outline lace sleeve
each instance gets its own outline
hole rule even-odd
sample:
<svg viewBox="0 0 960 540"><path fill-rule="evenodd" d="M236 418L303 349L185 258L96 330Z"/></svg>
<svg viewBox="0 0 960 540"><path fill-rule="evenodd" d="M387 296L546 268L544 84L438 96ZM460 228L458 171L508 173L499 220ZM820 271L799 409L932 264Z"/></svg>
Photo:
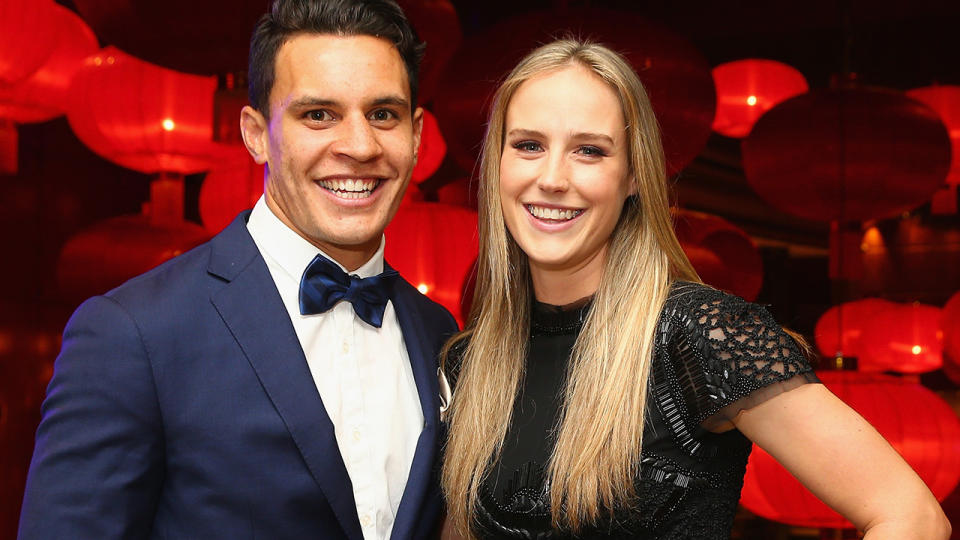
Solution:
<svg viewBox="0 0 960 540"><path fill-rule="evenodd" d="M678 288L668 301L666 317L674 326L667 353L668 360L683 391L683 397L695 422L711 429L733 418L741 411L803 384L818 381L807 359L796 343L776 322L770 313L763 307L702 285L688 284Z"/></svg>

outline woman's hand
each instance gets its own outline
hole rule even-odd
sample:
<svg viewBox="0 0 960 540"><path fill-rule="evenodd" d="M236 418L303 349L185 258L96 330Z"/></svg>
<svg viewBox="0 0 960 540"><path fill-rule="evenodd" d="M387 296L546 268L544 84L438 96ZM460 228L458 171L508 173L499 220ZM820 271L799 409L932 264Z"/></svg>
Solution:
<svg viewBox="0 0 960 540"><path fill-rule="evenodd" d="M870 424L821 384L807 384L781 394L739 414L732 422L742 433L770 454L815 495L849 520L871 540L932 540L949 538L951 527L937 501L922 480Z"/></svg>

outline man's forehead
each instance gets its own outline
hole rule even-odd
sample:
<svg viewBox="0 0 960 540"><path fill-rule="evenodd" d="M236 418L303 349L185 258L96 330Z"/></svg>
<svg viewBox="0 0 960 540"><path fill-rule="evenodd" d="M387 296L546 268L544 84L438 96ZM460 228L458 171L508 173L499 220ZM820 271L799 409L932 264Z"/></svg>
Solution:
<svg viewBox="0 0 960 540"><path fill-rule="evenodd" d="M385 100L410 102L410 88L406 67L395 46L388 40L371 36L343 36L328 34L299 34L286 41L277 53L274 82L269 98L271 108L289 109L292 103L310 101L332 105L369 107Z"/></svg>

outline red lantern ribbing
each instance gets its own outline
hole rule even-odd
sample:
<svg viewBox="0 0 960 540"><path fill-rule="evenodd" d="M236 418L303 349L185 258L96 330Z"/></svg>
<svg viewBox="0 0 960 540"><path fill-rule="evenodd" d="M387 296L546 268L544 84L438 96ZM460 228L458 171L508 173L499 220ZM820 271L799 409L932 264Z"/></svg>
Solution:
<svg viewBox="0 0 960 540"><path fill-rule="evenodd" d="M761 289L763 281L763 266L762 259L752 239L741 229L721 217L688 210L679 209L674 212L674 227L677 235L692 264L704 282L752 301L756 298ZM706 250L712 257L699 251ZM701 250L691 249L695 247Z"/></svg>
<svg viewBox="0 0 960 540"><path fill-rule="evenodd" d="M814 332L814 336L817 347L821 354L827 357L834 357L839 354L845 357L862 357L862 339L864 330L871 318L878 312L890 306L892 302L877 298L865 298L831 307L817 321Z"/></svg>
<svg viewBox="0 0 960 540"><path fill-rule="evenodd" d="M460 313L463 282L478 253L477 213L466 208L438 203L422 202L412 202L401 206L385 232L386 239L385 260L424 294L445 307L453 314Z"/></svg>
<svg viewBox="0 0 960 540"><path fill-rule="evenodd" d="M751 187L772 206L800 217L825 221L853 221L895 215L925 202L943 183L950 166L950 140L946 130L934 111L896 91L857 87L816 90L793 98L773 108L760 118L742 145L744 172Z"/></svg>
<svg viewBox="0 0 960 540"><path fill-rule="evenodd" d="M755 123L764 113L786 99L805 93L808 89L807 81L801 72L786 64L769 59L742 59L718 65L711 70L717 94L716 112L712 126L713 130L728 137L741 138L747 136Z"/></svg>
<svg viewBox="0 0 960 540"><path fill-rule="evenodd" d="M629 12L592 8L567 10L562 13L544 11L524 13L506 20L467 40L449 63L435 99L434 111L446 136L452 156L464 170L472 171L476 162L495 86L524 55L540 44L550 42L559 35L595 36L614 49L623 53L637 71L649 95L661 128L668 173L673 174L684 168L702 149L711 132L716 96L708 63L689 41L665 28Z"/></svg>
<svg viewBox="0 0 960 540"><path fill-rule="evenodd" d="M78 16L68 9L60 6L53 6L50 24L56 29L56 34L50 37L55 40L56 45L44 63L27 78L11 86L0 86L0 117L19 123L29 123L46 121L64 113L69 101L68 93L73 76L82 64L84 58L96 52L99 47L96 38L88 26Z"/></svg>
<svg viewBox="0 0 960 540"><path fill-rule="evenodd" d="M943 363L943 333L940 327L942 310L938 307L915 302L910 304L893 303L875 313L868 319L864 328L861 344L862 352L858 366L861 371L893 371L901 373L922 373L939 369Z"/></svg>
<svg viewBox="0 0 960 540"><path fill-rule="evenodd" d="M960 422L951 407L934 393L920 385L892 376L845 371L818 372L821 380L833 393L859 413L883 435L920 476L938 499L942 500L953 491L960 479ZM748 464L740 503L751 511L768 519L797 526L832 528L848 528L853 526L811 494L791 475L761 448L755 447Z"/></svg>
<svg viewBox="0 0 960 540"><path fill-rule="evenodd" d="M57 280L62 293L75 301L105 292L175 256L179 255L209 239L209 234L200 226L184 221L174 222L158 225L145 215L111 217L72 236L62 248L57 266Z"/></svg>
<svg viewBox="0 0 960 540"><path fill-rule="evenodd" d="M58 29L56 22L55 4L50 0L4 0L0 5L0 88L12 85L24 80L43 65L56 46Z"/></svg>
<svg viewBox="0 0 960 540"><path fill-rule="evenodd" d="M215 78L185 74L144 62L112 47L108 47L86 59L74 78L71 86L72 104L67 114L70 126L81 141L99 155L119 165L145 173L170 172L188 174L206 170L225 150L224 146L213 142L213 96L216 86Z"/></svg>
<svg viewBox="0 0 960 540"><path fill-rule="evenodd" d="M928 87L914 89L907 92L908 96L925 104L938 113L943 123L948 129L952 145L952 158L950 171L945 182L952 185L960 185L960 86L952 85L936 85Z"/></svg>

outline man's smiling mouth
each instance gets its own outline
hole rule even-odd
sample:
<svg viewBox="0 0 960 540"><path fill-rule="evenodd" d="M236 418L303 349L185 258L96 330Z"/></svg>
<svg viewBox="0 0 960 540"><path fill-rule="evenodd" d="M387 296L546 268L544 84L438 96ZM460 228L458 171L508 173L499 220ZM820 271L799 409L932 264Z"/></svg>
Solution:
<svg viewBox="0 0 960 540"><path fill-rule="evenodd" d="M332 180L320 180L316 183L321 187L331 192L340 198L351 199L361 199L370 197L383 180L377 179L334 179Z"/></svg>

